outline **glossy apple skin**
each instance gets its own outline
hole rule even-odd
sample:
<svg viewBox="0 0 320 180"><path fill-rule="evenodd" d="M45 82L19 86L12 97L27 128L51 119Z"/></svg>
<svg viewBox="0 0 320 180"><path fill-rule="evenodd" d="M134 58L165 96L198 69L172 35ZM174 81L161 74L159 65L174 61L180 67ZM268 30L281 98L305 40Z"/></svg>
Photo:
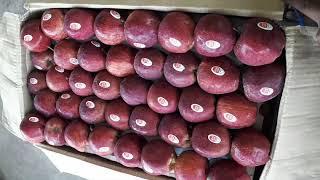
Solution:
<svg viewBox="0 0 320 180"><path fill-rule="evenodd" d="M64 136L66 143L66 144L80 152L84 152L86 149L88 142L89 131L89 127L87 124L80 120L74 120L70 123L69 123L65 129Z"/></svg>
<svg viewBox="0 0 320 180"><path fill-rule="evenodd" d="M197 24L194 32L195 42L195 48L198 53L205 56L210 57L217 57L225 55L231 52L236 42L236 34L232 27L232 23L225 17L221 15L209 14L200 18L199 22Z"/></svg>
<svg viewBox="0 0 320 180"><path fill-rule="evenodd" d="M54 63L59 66L67 70L72 70L79 65L79 62L77 58L77 55L80 45L79 43L73 40L69 39L65 39L60 41L59 41L54 48Z"/></svg>
<svg viewBox="0 0 320 180"><path fill-rule="evenodd" d="M106 104L105 117L106 120L109 125L118 130L122 130L123 131L129 129L129 120L132 108L128 105L120 98L117 99L112 101L111 101Z"/></svg>
<svg viewBox="0 0 320 180"><path fill-rule="evenodd" d="M142 150L141 159L141 163L144 170L146 172L152 175L168 175L173 168L173 164L175 161L176 154L175 153L174 148L165 142L161 140L152 140L145 145Z"/></svg>
<svg viewBox="0 0 320 180"><path fill-rule="evenodd" d="M153 46L157 44L158 40L158 29L160 21L155 12L147 10L134 10L128 17L124 25L124 32L126 40L131 46L138 48L148 48Z"/></svg>
<svg viewBox="0 0 320 180"><path fill-rule="evenodd" d="M226 155L230 152L230 135L227 129L216 122L210 121L204 123L198 124L194 127L192 134L191 140L193 149L199 154L204 157L211 158L215 158L222 157Z"/></svg>
<svg viewBox="0 0 320 180"><path fill-rule="evenodd" d="M234 48L234 52L235 54L241 62L247 65L254 66L259 66L273 63L281 54L285 46L285 37L284 33L281 28L272 21L272 20L264 18L252 18L247 21L244 26L244 29L240 36ZM257 25L261 22L265 24L266 23L270 24L267 26L261 26L268 30L261 28Z"/></svg>
<svg viewBox="0 0 320 180"><path fill-rule="evenodd" d="M235 162L235 161L225 159L214 163L209 170L208 176L208 180L251 180L250 176L247 174L246 167L240 165Z"/></svg>
<svg viewBox="0 0 320 180"><path fill-rule="evenodd" d="M137 74L141 77L148 80L156 80L161 78L163 74L163 69L165 60L165 56L158 50L153 48L149 48L147 49L143 49L138 52L135 57L134 62L134 68Z"/></svg>
<svg viewBox="0 0 320 180"><path fill-rule="evenodd" d="M120 97L120 86L121 78L119 78L110 74L107 70L101 70L103 71L99 71L97 75L95 76L92 87L93 91L94 94L101 99L106 100L112 100L117 98Z"/></svg>
<svg viewBox="0 0 320 180"><path fill-rule="evenodd" d="M173 113L175 114L168 114L164 116L160 122L158 129L158 132L161 138L167 143L177 147L189 147L190 145L190 138L186 121L177 113Z"/></svg>
<svg viewBox="0 0 320 180"><path fill-rule="evenodd" d="M191 17L184 13L180 12L171 12L166 15L161 22L159 26L158 33L158 39L161 46L166 50L173 53L185 53L193 47L194 41L193 33L194 33L195 24Z"/></svg>
<svg viewBox="0 0 320 180"><path fill-rule="evenodd" d="M35 97L34 96L34 100L33 104L36 110L46 117L49 117L55 114L56 113L56 109L55 104L57 98L57 94L47 89L44 89L37 93Z"/></svg>
<svg viewBox="0 0 320 180"><path fill-rule="evenodd" d="M63 39L67 37L67 35L65 31L64 30L64 14L63 9L49 9L44 12L41 18L41 28L44 34L50 38L56 41L62 40Z"/></svg>
<svg viewBox="0 0 320 180"><path fill-rule="evenodd" d="M244 166L253 167L263 165L269 160L269 154L271 145L269 140L260 132L256 130L251 128L247 128L242 130L235 135L232 141L231 150L231 155L234 160L238 163Z"/></svg>
<svg viewBox="0 0 320 180"><path fill-rule="evenodd" d="M91 39L94 35L94 23L96 15L97 14L93 11L88 9L79 9L75 8L70 10L65 14L64 23L64 29L68 36L76 40L83 41L85 41Z"/></svg>
<svg viewBox="0 0 320 180"><path fill-rule="evenodd" d="M132 133L131 133L121 136L116 143L114 150L114 154L118 162L122 164L124 166L133 168L136 167L140 167L141 165L141 157L142 149L145 144L145 139L141 136Z"/></svg>
<svg viewBox="0 0 320 180"><path fill-rule="evenodd" d="M105 126L97 126L91 131L89 135L88 142L89 146L94 153L100 156L107 156L112 154L114 150L115 144L117 140L117 136L118 132L115 130L111 128L109 128Z"/></svg>
<svg viewBox="0 0 320 180"><path fill-rule="evenodd" d="M169 54L167 57L164 67L164 75L166 80L172 85L179 88L182 88L190 86L196 82L196 71L198 67L199 63L192 53L188 52L190 53L176 54Z"/></svg>
<svg viewBox="0 0 320 180"><path fill-rule="evenodd" d="M42 31L40 26L41 23L39 19L33 19L35 20L30 20L25 23L22 27L20 36L22 44L23 44L25 48L32 52L43 52L47 50L51 43L51 41Z"/></svg>
<svg viewBox="0 0 320 180"><path fill-rule="evenodd" d="M151 110L148 106L144 105L138 105L140 106L136 106L132 111L131 116L130 114L129 125L130 127L135 133L146 136L156 136L158 133L157 129L160 121L160 118L158 114Z"/></svg>
<svg viewBox="0 0 320 180"><path fill-rule="evenodd" d="M70 91L65 93L64 93L57 99L56 104L56 109L58 114L62 117L69 120L72 119L76 119L80 117L79 111L79 107L81 100L81 98L77 95Z"/></svg>
<svg viewBox="0 0 320 180"><path fill-rule="evenodd" d="M45 141L44 133L45 125L46 121L42 115L38 113L28 113L21 122L20 127L21 132L23 136L25 139L26 140L31 143L40 143L44 141Z"/></svg>
<svg viewBox="0 0 320 180"><path fill-rule="evenodd" d="M185 151L177 157L175 165L175 176L177 180L206 180L206 172L208 165L208 160L205 158L199 155L195 152L191 150L187 151Z"/></svg>
<svg viewBox="0 0 320 180"><path fill-rule="evenodd" d="M79 63L82 68L87 71L92 72L97 72L104 69L105 67L106 56L104 52L103 51L102 45L100 42L92 40L92 41L87 42L82 44L79 49L77 57L78 57Z"/></svg>
<svg viewBox="0 0 320 180"><path fill-rule="evenodd" d="M242 78L244 93L247 98L251 101L259 103L262 103L272 99L279 95L281 93L284 86L285 78L285 67L279 64L272 64L267 65L263 66L255 67L250 67L244 71Z"/></svg>
<svg viewBox="0 0 320 180"><path fill-rule="evenodd" d="M197 80L200 87L205 91L211 94L224 94L233 92L237 90L239 85L240 77L240 71L237 66L234 65L230 59L224 56L216 58L205 58L201 63L198 69L197 74Z"/></svg>
<svg viewBox="0 0 320 180"><path fill-rule="evenodd" d="M46 73L38 70L33 70L28 74L27 81L27 86L30 93L35 94L42 90L46 89L47 88L46 77Z"/></svg>
<svg viewBox="0 0 320 180"><path fill-rule="evenodd" d="M213 118L214 117L215 107L215 97L212 95L204 91L196 85L193 85L182 90L178 106L181 116L187 121L194 123L207 121Z"/></svg>
<svg viewBox="0 0 320 180"><path fill-rule="evenodd" d="M135 50L127 46L123 45L115 45L117 46L112 46L109 50L107 54L106 61L106 68L109 72L111 74L118 77L125 77L130 75L135 74L134 68L133 63L134 65L134 58L136 53Z"/></svg>
<svg viewBox="0 0 320 180"><path fill-rule="evenodd" d="M93 82L93 78L91 73L86 71L79 67L78 67L72 71L69 78L69 85L72 91L76 94L80 96L88 96L93 94L92 86Z"/></svg>
<svg viewBox="0 0 320 180"><path fill-rule="evenodd" d="M147 103L147 97L149 86L150 83L136 75L131 76L127 77L121 81L120 88L120 94L123 100L129 105L133 106Z"/></svg>
<svg viewBox="0 0 320 180"><path fill-rule="evenodd" d="M36 52L31 52L30 55L32 64L35 68L39 70L46 71L50 69L52 67L53 63L53 52L50 50L48 50L46 51L38 53Z"/></svg>
<svg viewBox="0 0 320 180"><path fill-rule="evenodd" d="M106 105L105 101L102 100L94 96L90 96L85 98L81 101L79 108L80 118L85 122L89 124L94 124L99 123L104 121L104 116Z"/></svg>
<svg viewBox="0 0 320 180"><path fill-rule="evenodd" d="M45 139L48 144L55 146L61 146L65 145L64 132L65 128L67 125L67 123L62 119L58 117L54 117L52 118L51 118L46 122L44 132Z"/></svg>
<svg viewBox="0 0 320 180"><path fill-rule="evenodd" d="M46 74L46 82L49 89L55 92L62 92L70 90L69 81L70 71L65 70L62 68L58 66L53 66Z"/></svg>
<svg viewBox="0 0 320 180"><path fill-rule="evenodd" d="M248 100L245 96L239 94L233 93L232 94L228 94L223 96L218 99L216 115L219 122L226 127L230 129L238 129L242 128L249 127L255 124L257 116L257 110L258 112L257 104Z"/></svg>
<svg viewBox="0 0 320 180"><path fill-rule="evenodd" d="M116 10L105 9L100 12L97 16L94 23L94 29L96 37L103 43L107 45L115 45L119 44L125 40L124 31L124 17L121 16L119 12L115 11Z"/></svg>

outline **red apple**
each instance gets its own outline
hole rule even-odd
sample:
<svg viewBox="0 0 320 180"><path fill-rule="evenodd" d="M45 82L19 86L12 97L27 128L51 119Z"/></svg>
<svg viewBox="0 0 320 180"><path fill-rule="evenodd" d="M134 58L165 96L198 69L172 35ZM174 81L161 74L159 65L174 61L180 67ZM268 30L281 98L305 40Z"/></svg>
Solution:
<svg viewBox="0 0 320 180"><path fill-rule="evenodd" d="M126 78L121 82L120 87L120 94L123 100L128 104L132 106L138 105L141 104L146 104L147 100L147 95L149 87L149 82L143 79L136 75L134 75Z"/></svg>
<svg viewBox="0 0 320 180"><path fill-rule="evenodd" d="M194 33L195 39L194 38L195 44L195 48L198 53L205 56L212 57L217 57L225 55L232 51L236 41L236 35L233 29L232 24L227 18L221 15L209 14L200 18L200 19L195 29Z"/></svg>
<svg viewBox="0 0 320 180"><path fill-rule="evenodd" d="M95 76L92 87L93 91L94 94L101 99L106 100L110 100L118 98L120 95L120 86L121 78L119 78L110 74L107 70L102 70Z"/></svg>
<svg viewBox="0 0 320 180"><path fill-rule="evenodd" d="M53 67L47 72L46 77L46 82L49 89L55 92L62 92L70 90L70 87L68 81L69 81L70 71L67 71L62 68L58 66L54 66L56 67Z"/></svg>
<svg viewBox="0 0 320 180"><path fill-rule="evenodd" d="M271 20L264 18L252 18L244 25L244 29L234 48L234 53L242 63L252 66L259 66L272 63L281 55L283 50L285 46L285 36L281 28Z"/></svg>
<svg viewBox="0 0 320 180"><path fill-rule="evenodd" d="M60 96L56 102L56 109L58 114L62 117L66 119L75 119L80 117L79 110L79 106L81 101L80 97L76 95L72 92L66 92Z"/></svg>
<svg viewBox="0 0 320 180"><path fill-rule="evenodd" d="M36 19L37 20L30 20L25 23L22 27L20 36L21 38L22 43L25 47L27 49L30 51L35 52L43 52L47 50L51 43L51 40L41 31L40 24L40 20Z"/></svg>
<svg viewBox="0 0 320 180"><path fill-rule="evenodd" d="M27 81L28 90L33 94L35 94L42 90L47 88L46 77L46 73L38 70L33 70L28 74Z"/></svg>
<svg viewBox="0 0 320 180"><path fill-rule="evenodd" d="M137 74L141 77L148 80L154 80L159 79L162 77L165 58L165 57L162 52L158 50L153 48L148 48L150 49L143 49L138 52L135 57L134 62L134 68Z"/></svg>
<svg viewBox="0 0 320 180"><path fill-rule="evenodd" d="M105 67L106 56L105 55L103 51L102 44L101 44L97 41L93 41L87 42L81 45L77 55L79 62L80 66L85 70L91 72L96 72L104 69Z"/></svg>
<svg viewBox="0 0 320 180"><path fill-rule="evenodd" d="M221 160L219 161L214 163L211 167L209 171L208 180L251 180L250 176L247 174L246 167L242 166L231 160Z"/></svg>
<svg viewBox="0 0 320 180"><path fill-rule="evenodd" d="M97 126L90 132L88 140L88 143L92 151L96 154L100 156L105 156L110 155L113 153L116 141L117 141L117 136L118 132L115 130L111 128L109 128L105 126Z"/></svg>
<svg viewBox="0 0 320 180"><path fill-rule="evenodd" d="M212 94L224 94L233 92L237 90L239 85L240 73L239 69L234 65L230 59L224 56L216 58L207 58L202 61L198 69L197 74L197 78L199 86L205 91Z"/></svg>
<svg viewBox="0 0 320 180"><path fill-rule="evenodd" d="M93 82L93 78L89 71L88 72L79 67L78 67L72 71L69 78L69 85L74 93L80 96L88 96L93 94L92 86Z"/></svg>
<svg viewBox="0 0 320 180"><path fill-rule="evenodd" d="M194 41L193 33L194 33L195 24L191 17L184 13L180 12L169 12L164 18L161 22L159 26L158 35L158 39L161 46L166 50L173 53L185 53L191 49L193 47Z"/></svg>
<svg viewBox="0 0 320 180"><path fill-rule="evenodd" d="M31 52L30 55L32 64L36 69L46 71L50 69L53 64L53 52L51 50L47 50L47 51L36 53L38 52Z"/></svg>
<svg viewBox="0 0 320 180"><path fill-rule="evenodd" d="M72 70L76 67L78 66L79 62L77 58L78 48L79 50L80 45L79 43L73 40L69 39L65 39L58 42L56 46L54 48L54 60L55 64L67 70Z"/></svg>
<svg viewBox="0 0 320 180"><path fill-rule="evenodd" d="M45 139L48 144L55 146L61 146L65 145L64 132L65 128L67 125L67 123L62 119L57 117L53 117L46 122L44 132Z"/></svg>
<svg viewBox="0 0 320 180"><path fill-rule="evenodd" d="M80 116L82 120L89 124L94 124L99 123L104 121L104 115L106 106L105 101L102 100L94 96L90 96L83 99L80 104L79 109Z"/></svg>
<svg viewBox="0 0 320 180"><path fill-rule="evenodd" d="M193 53L186 53L182 54L169 54L167 57L164 67L164 75L167 81L172 85L176 87L181 88L189 86L195 83L196 81L196 71L198 67L199 63L197 59L191 54Z"/></svg>
<svg viewBox="0 0 320 180"><path fill-rule="evenodd" d="M80 152L84 152L86 149L88 141L89 131L89 127L87 124L80 120L75 120L68 124L66 128L65 127L64 137L67 144L68 145L73 148Z"/></svg>
<svg viewBox="0 0 320 180"><path fill-rule="evenodd" d="M63 39L67 37L67 35L65 31L64 30L64 11L61 9L49 9L44 12L41 19L41 28L44 34L54 40L58 41Z"/></svg>
<svg viewBox="0 0 320 180"><path fill-rule="evenodd" d="M35 97L34 98L34 102L33 102L35 109L46 117L49 117L55 114L56 110L55 103L57 98L57 94L47 89L44 89L37 93Z"/></svg>
<svg viewBox="0 0 320 180"><path fill-rule="evenodd" d="M107 103L105 113L105 118L108 124L114 128L120 130L125 130L129 129L129 123L128 125L130 115L131 113L131 107L124 102L121 98L114 100Z"/></svg>
<svg viewBox="0 0 320 180"><path fill-rule="evenodd" d="M20 129L22 134L26 140L32 143L40 143L44 141L45 140L44 135L44 130L46 121L45 120L43 116L37 113L28 113L22 121L20 125Z"/></svg>

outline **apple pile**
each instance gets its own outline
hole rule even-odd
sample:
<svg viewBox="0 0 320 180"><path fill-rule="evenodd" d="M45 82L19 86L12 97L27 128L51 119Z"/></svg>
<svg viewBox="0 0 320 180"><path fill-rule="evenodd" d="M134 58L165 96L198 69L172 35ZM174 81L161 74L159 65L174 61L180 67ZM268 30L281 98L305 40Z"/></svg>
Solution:
<svg viewBox="0 0 320 180"><path fill-rule="evenodd" d="M53 146L69 146L78 151L92 153L102 157L113 156L121 164L129 168L142 168L147 174L173 176L180 180L203 180L208 179L221 180L240 179L245 180L250 179L245 167L256 167L268 163L271 143L265 135L253 128L257 120L259 104L268 102L281 94L285 78L285 68L279 60L285 45L285 36L280 27L271 20L263 18L251 18L244 25L238 39L237 33L230 20L222 15L208 14L201 17L197 23L190 14L182 12L169 12L163 16L158 12L147 10L135 10L130 13L113 9L96 10L74 8L76 9L50 9L45 11L40 19L26 21L21 30L21 42L31 53L31 63L34 68L28 73L26 83L33 100L34 110L26 114L20 125L21 131L26 140L32 143L47 143ZM215 158L223 159L212 163L208 161ZM234 53L236 58L230 59L228 53Z"/></svg>

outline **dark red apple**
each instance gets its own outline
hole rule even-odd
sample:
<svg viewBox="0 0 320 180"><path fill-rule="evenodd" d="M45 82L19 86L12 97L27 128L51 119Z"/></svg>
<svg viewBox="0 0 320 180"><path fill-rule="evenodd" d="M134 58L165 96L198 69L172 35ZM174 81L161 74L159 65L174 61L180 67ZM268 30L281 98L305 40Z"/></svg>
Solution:
<svg viewBox="0 0 320 180"><path fill-rule="evenodd" d="M234 48L234 52L238 59L243 63L252 66L259 66L272 63L281 55L283 50L285 46L285 36L281 28L276 24L272 20L264 18L253 18L248 20L244 26L244 29Z"/></svg>
<svg viewBox="0 0 320 180"><path fill-rule="evenodd" d="M199 155L193 151L189 150L190 151L185 151L177 157L175 164L175 178L178 180L206 180L206 170L208 166L208 160L205 158Z"/></svg>
<svg viewBox="0 0 320 180"><path fill-rule="evenodd" d="M196 71L198 67L199 63L197 59L191 54L193 53L185 53L181 54L169 54L167 57L164 67L164 75L167 81L172 85L176 87L181 88L189 86L195 83L196 81Z"/></svg>
<svg viewBox="0 0 320 180"><path fill-rule="evenodd" d="M217 111L216 112L218 121L223 125L228 128L233 129L238 129L246 127L249 127L255 124L257 116L257 110L258 112L257 104L254 103L248 100L243 96L242 95L233 93L234 94L228 94L223 96L218 99L217 107Z"/></svg>
<svg viewBox="0 0 320 180"><path fill-rule="evenodd" d="M64 29L68 36L74 39L82 41L88 40L94 36L94 23L96 15L96 14L93 10L85 9L79 9L75 8L70 10L65 14L64 23Z"/></svg>
<svg viewBox="0 0 320 180"><path fill-rule="evenodd" d="M243 74L242 79L245 96L251 101L260 103L265 102L272 99L277 96L281 93L284 86L285 76L285 69L282 65L278 64L269 64L271 65L267 65L258 67L249 67Z"/></svg>
<svg viewBox="0 0 320 180"><path fill-rule="evenodd" d="M46 121L45 120L43 116L37 113L28 113L22 121L20 125L20 129L22 134L27 141L33 143L40 143L44 141L45 140L44 135L44 130Z"/></svg>
<svg viewBox="0 0 320 180"><path fill-rule="evenodd" d="M93 78L89 71L88 72L79 67L78 67L72 71L69 78L69 85L72 91L76 94L80 96L88 96L93 94L92 86L93 82Z"/></svg>
<svg viewBox="0 0 320 180"><path fill-rule="evenodd" d="M54 60L55 64L67 70L72 70L79 65L79 62L77 58L77 55L80 45L79 43L73 40L69 39L65 39L58 42L58 43L54 48Z"/></svg>
<svg viewBox="0 0 320 180"><path fill-rule="evenodd" d="M231 160L221 160L219 161L214 163L209 170L208 179L209 180L251 180L250 176L247 174L246 167L242 166Z"/></svg>
<svg viewBox="0 0 320 180"><path fill-rule="evenodd" d="M225 55L232 51L236 41L236 34L234 30L231 22L225 17L221 15L209 14L200 18L199 22L196 26L194 33L195 39L194 38L195 44L195 48L198 53L205 56L212 57L217 57Z"/></svg>
<svg viewBox="0 0 320 180"><path fill-rule="evenodd" d="M147 102L147 95L149 87L149 82L143 79L136 75L135 75L127 77L123 80L122 81L120 85L120 94L123 100L128 104L132 106L138 105L141 104L146 104Z"/></svg>
<svg viewBox="0 0 320 180"><path fill-rule="evenodd" d="M55 114L56 113L56 109L55 104L57 98L57 94L47 89L44 89L37 93L34 99L33 106L34 104L35 109L46 117L49 117Z"/></svg>
<svg viewBox="0 0 320 180"><path fill-rule="evenodd" d="M145 143L145 139L141 136L137 135L133 133L129 133L121 137L116 143L114 150L114 154L118 162L127 167L140 167L141 163L141 155L142 149Z"/></svg>
<svg viewBox="0 0 320 180"><path fill-rule="evenodd" d="M134 10L128 17L124 25L124 32L126 40L131 46L138 48L148 48L153 46L157 44L158 40L158 28L160 21L159 17L155 14L155 12L147 10Z"/></svg>
<svg viewBox="0 0 320 180"><path fill-rule="evenodd" d="M175 114L169 114L164 116L160 122L158 129L158 132L161 138L169 144L179 147L189 147L190 145L189 141L190 139L187 124L185 120L177 113L173 113Z"/></svg>
<svg viewBox="0 0 320 180"><path fill-rule="evenodd" d="M45 139L48 144L55 146L61 146L65 145L64 132L65 128L67 125L67 123L62 119L58 117L54 117L52 118L51 118L46 122L44 132Z"/></svg>
<svg viewBox="0 0 320 180"><path fill-rule="evenodd" d="M130 116L129 123L130 128L136 132L138 134L146 136L156 136L158 133L157 129L160 121L159 115L150 109L148 106L144 105L139 105L134 108Z"/></svg>
<svg viewBox="0 0 320 180"><path fill-rule="evenodd" d="M90 96L83 99L80 104L79 109L80 116L82 120L89 124L94 124L99 123L104 121L104 116L106 105L105 101L102 100L94 96Z"/></svg>
<svg viewBox="0 0 320 180"><path fill-rule="evenodd" d="M232 141L231 150L231 155L234 160L238 163L244 166L254 167L257 166L264 165L269 159L270 146L271 146L270 142L262 133L257 131L257 130L251 128L247 128L242 130L235 135Z"/></svg>
<svg viewBox="0 0 320 180"><path fill-rule="evenodd" d="M194 33L195 24L191 17L184 13L180 12L172 12L167 14L161 22L159 26L158 35L158 39L161 46L166 50L173 53L185 53L191 49L193 47L194 41L193 33Z"/></svg>
<svg viewBox="0 0 320 180"><path fill-rule="evenodd" d="M27 81L28 90L33 94L35 94L39 92L39 91L47 88L46 77L46 73L38 70L33 70L28 74Z"/></svg>
<svg viewBox="0 0 320 180"><path fill-rule="evenodd" d="M62 117L66 119L75 119L80 117L79 110L79 106L81 101L80 97L75 94L72 92L66 92L60 96L56 102L56 109L58 114Z"/></svg>
<svg viewBox="0 0 320 180"><path fill-rule="evenodd" d="M174 149L174 148L165 142L161 140L152 140L145 145L142 150L141 159L141 163L144 170L148 173L152 175L168 175L173 169L176 156Z"/></svg>
<svg viewBox="0 0 320 180"><path fill-rule="evenodd" d="M135 73L133 63L134 65L134 58L136 53L134 49L131 48L124 45L115 45L117 46L112 46L109 50L107 54L106 61L106 68L110 73L111 74L118 77L124 77Z"/></svg>
<svg viewBox="0 0 320 180"><path fill-rule="evenodd" d="M131 107L124 102L121 98L118 98L118 99L111 101L108 104L107 102L105 113L105 118L108 124L114 128L120 130L125 130L129 129L129 124L128 124L131 111Z"/></svg>
<svg viewBox="0 0 320 180"><path fill-rule="evenodd" d="M29 51L36 52L43 52L47 50L51 43L51 41L42 31L40 25L41 23L39 19L35 19L37 20L30 20L25 23L22 27L20 36L22 43Z"/></svg>
<svg viewBox="0 0 320 180"><path fill-rule="evenodd" d="M32 52L30 53L32 65L37 69L39 70L46 71L50 69L53 64L53 52L51 50L47 50L47 51L36 53L38 52Z"/></svg>
<svg viewBox="0 0 320 180"><path fill-rule="evenodd" d="M159 50L152 48L148 48L150 49L143 49L138 52L135 57L134 62L134 68L137 74L141 77L148 80L153 80L160 79L162 76L163 72L163 68L165 60L165 56Z"/></svg>
<svg viewBox="0 0 320 180"><path fill-rule="evenodd" d="M102 70L95 76L92 87L93 91L94 94L98 97L104 100L110 100L118 98L120 95L120 86L121 78L119 78L110 74L107 70Z"/></svg>
<svg viewBox="0 0 320 180"><path fill-rule="evenodd" d="M201 89L196 85L194 85L183 89L183 90L180 97L178 108L181 115L184 119L188 121L193 123L206 121L211 119L214 117L215 107L215 97L212 95L207 93Z"/></svg>
<svg viewBox="0 0 320 180"><path fill-rule="evenodd" d="M94 153L100 156L105 156L110 155L113 153L115 145L117 140L117 136L118 132L115 130L111 128L109 128L105 126L97 126L91 131L89 135L88 142L89 146Z"/></svg>
<svg viewBox="0 0 320 180"><path fill-rule="evenodd" d="M49 89L55 92L62 92L70 90L69 81L70 71L65 70L62 68L58 66L54 66L56 67L53 67L47 72L46 77L46 82Z"/></svg>
<svg viewBox="0 0 320 180"><path fill-rule="evenodd" d="M69 123L65 129L64 136L64 137L67 144L68 145L73 148L80 152L84 152L86 149L88 142L89 131L89 127L87 124L80 120L73 120L70 124Z"/></svg>
<svg viewBox="0 0 320 180"><path fill-rule="evenodd" d="M178 89L172 86L168 83L165 81L161 80L154 83L153 84L150 88L148 92L147 99L148 106L154 111L163 114L172 113L176 111L177 109L179 98Z"/></svg>
<svg viewBox="0 0 320 180"><path fill-rule="evenodd" d="M84 43L81 45L77 55L80 66L85 70L91 72L96 72L104 69L105 67L106 56L105 55L102 48L102 44L101 44L97 41L92 40L92 41Z"/></svg>
<svg viewBox="0 0 320 180"><path fill-rule="evenodd" d="M109 45L115 45L119 44L125 40L124 31L124 17L122 17L118 11L107 9L105 9L100 12L97 16L94 23L94 29L96 37L103 43Z"/></svg>
<svg viewBox="0 0 320 180"><path fill-rule="evenodd" d="M64 30L64 11L61 9L47 9L43 14L41 20L41 28L44 34L54 40L58 41L63 39L67 37L67 35L65 31Z"/></svg>

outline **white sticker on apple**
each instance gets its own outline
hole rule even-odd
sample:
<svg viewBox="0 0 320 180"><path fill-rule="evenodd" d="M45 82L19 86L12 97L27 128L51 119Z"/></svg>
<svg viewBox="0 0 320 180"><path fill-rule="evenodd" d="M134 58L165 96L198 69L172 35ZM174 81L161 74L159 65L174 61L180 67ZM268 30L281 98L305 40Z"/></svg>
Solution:
<svg viewBox="0 0 320 180"><path fill-rule="evenodd" d="M35 78L30 78L29 80L30 84L34 85L38 83L38 80Z"/></svg>
<svg viewBox="0 0 320 180"><path fill-rule="evenodd" d="M141 58L141 64L144 64L142 65L149 67L153 65L151 64L153 64L151 60L147 58Z"/></svg>
<svg viewBox="0 0 320 180"><path fill-rule="evenodd" d="M81 24L73 22L74 23L70 23L69 28L72 30L76 31L81 29Z"/></svg>
<svg viewBox="0 0 320 180"><path fill-rule="evenodd" d="M146 121L145 121L141 119L136 119L135 122L138 126L142 127L146 126Z"/></svg>
<svg viewBox="0 0 320 180"><path fill-rule="evenodd" d="M213 66L211 69L212 73L213 73L218 76L224 76L225 74L225 73L224 69L218 66Z"/></svg>
<svg viewBox="0 0 320 180"><path fill-rule="evenodd" d="M123 152L122 155L123 158L127 160L132 160L133 159L133 155L131 153L127 152Z"/></svg>
<svg viewBox="0 0 320 180"><path fill-rule="evenodd" d="M214 134L209 134L208 136L208 140L213 143L216 144L222 143L221 142L221 138L218 136Z"/></svg>
<svg viewBox="0 0 320 180"><path fill-rule="evenodd" d="M95 108L95 106L94 102L90 101L86 101L85 106L86 104L86 108L87 106L90 110L91 109Z"/></svg>
<svg viewBox="0 0 320 180"><path fill-rule="evenodd" d="M164 107L167 107L169 105L168 101L164 98L162 97L158 97L157 100L160 105Z"/></svg>
<svg viewBox="0 0 320 180"><path fill-rule="evenodd" d="M192 103L191 108L194 112L200 113L204 111L204 109L201 105L197 104L193 104Z"/></svg>
<svg viewBox="0 0 320 180"><path fill-rule="evenodd" d="M274 90L272 88L266 87L264 87L260 89L260 93L265 96L269 96L273 94Z"/></svg>
<svg viewBox="0 0 320 180"><path fill-rule="evenodd" d="M75 87L78 89L82 89L86 88L86 84L80 82L76 82L78 83L75 83Z"/></svg>
<svg viewBox="0 0 320 180"><path fill-rule="evenodd" d="M109 88L111 86L110 82L106 81L100 81L99 84L100 87L105 88Z"/></svg>
<svg viewBox="0 0 320 180"><path fill-rule="evenodd" d="M170 134L169 133L168 138L172 143L177 144L180 142L178 138L176 138L178 137L172 134Z"/></svg>
<svg viewBox="0 0 320 180"><path fill-rule="evenodd" d="M120 120L120 117L118 115L114 114L110 114L109 117L112 121L117 122L121 121Z"/></svg>
<svg viewBox="0 0 320 180"><path fill-rule="evenodd" d="M175 70L179 72L183 72L185 70L185 66L180 63L173 63L172 65L174 70Z"/></svg>
<svg viewBox="0 0 320 180"><path fill-rule="evenodd" d="M172 45L176 47L180 47L182 44L180 41L174 38L170 37L169 40L169 41Z"/></svg>

